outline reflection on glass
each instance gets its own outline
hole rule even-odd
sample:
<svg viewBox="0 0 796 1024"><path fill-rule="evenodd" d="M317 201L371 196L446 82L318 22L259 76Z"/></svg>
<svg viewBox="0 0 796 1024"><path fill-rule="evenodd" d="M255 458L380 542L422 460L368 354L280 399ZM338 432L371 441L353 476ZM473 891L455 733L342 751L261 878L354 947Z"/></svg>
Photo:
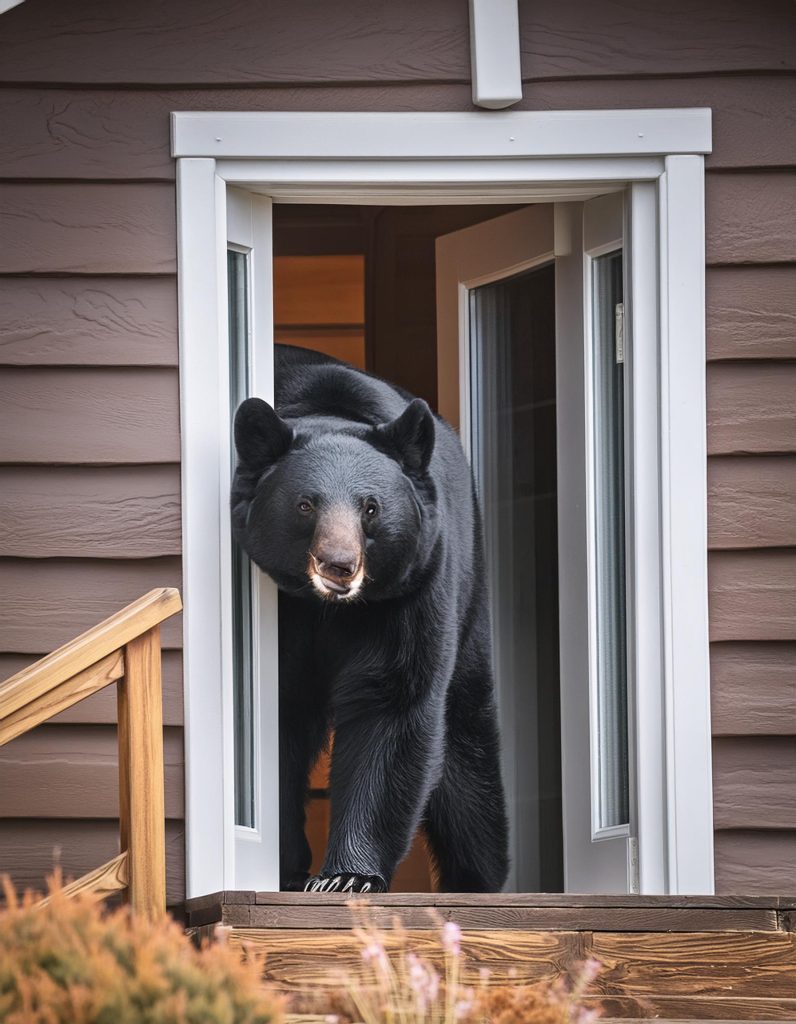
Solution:
<svg viewBox="0 0 796 1024"><path fill-rule="evenodd" d="M471 447L474 472L482 510L492 609L495 675L497 684L504 776L511 831L511 874L506 888L518 891L559 891L563 890L560 753L555 368L555 272L552 263L470 291L471 395Z"/></svg>
<svg viewBox="0 0 796 1024"><path fill-rule="evenodd" d="M624 391L623 332L622 324L623 280L622 253L616 252L593 259L592 265L593 325L593 406L595 514L595 544L597 647L597 734L599 786L598 827L604 829L627 825L629 821L625 559Z"/></svg>
<svg viewBox="0 0 796 1024"><path fill-rule="evenodd" d="M237 825L254 827L254 730L252 662L252 594L250 562L235 540L231 538L232 600L233 700L235 740L235 821ZM244 253L228 250L230 410L232 414L249 392L248 365L248 274L247 257ZM236 456L233 443L232 462L234 467Z"/></svg>

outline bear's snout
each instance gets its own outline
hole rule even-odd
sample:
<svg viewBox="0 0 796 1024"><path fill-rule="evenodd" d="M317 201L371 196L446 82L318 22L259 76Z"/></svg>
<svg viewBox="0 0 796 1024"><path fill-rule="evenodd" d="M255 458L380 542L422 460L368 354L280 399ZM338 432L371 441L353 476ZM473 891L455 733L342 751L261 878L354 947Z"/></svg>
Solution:
<svg viewBox="0 0 796 1024"><path fill-rule="evenodd" d="M316 591L324 598L340 600L353 597L361 586L364 578L363 540L361 527L357 518L346 509L332 509L318 524L309 557L308 574Z"/></svg>

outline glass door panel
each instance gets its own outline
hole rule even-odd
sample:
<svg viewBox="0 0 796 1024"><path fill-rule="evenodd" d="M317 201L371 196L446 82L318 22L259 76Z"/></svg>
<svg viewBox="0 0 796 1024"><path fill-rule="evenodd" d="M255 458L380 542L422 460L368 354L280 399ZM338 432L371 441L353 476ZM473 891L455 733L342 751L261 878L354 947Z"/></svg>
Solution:
<svg viewBox="0 0 796 1024"><path fill-rule="evenodd" d="M470 442L473 469L481 503L492 606L494 662L498 696L505 786L511 827L512 870L510 885L519 891L561 891L563 886L558 655L558 589L556 492L555 271L552 263L469 290L471 375Z"/></svg>
<svg viewBox="0 0 796 1024"><path fill-rule="evenodd" d="M235 824L251 828L255 827L254 788L254 691L252 645L252 572L249 558L234 538L230 536L231 554L232 668L234 735ZM248 255L230 248L227 255L228 287L229 372L231 421L239 404L250 394L249 371L249 300ZM236 458L230 421L231 459L234 467Z"/></svg>
<svg viewBox="0 0 796 1024"><path fill-rule="evenodd" d="M625 555L625 464L624 441L625 422L623 268L622 251L600 255L591 260L593 403L593 467L595 514L594 529L596 608L596 721L597 801L593 810L595 835L604 835L629 826L628 726Z"/></svg>

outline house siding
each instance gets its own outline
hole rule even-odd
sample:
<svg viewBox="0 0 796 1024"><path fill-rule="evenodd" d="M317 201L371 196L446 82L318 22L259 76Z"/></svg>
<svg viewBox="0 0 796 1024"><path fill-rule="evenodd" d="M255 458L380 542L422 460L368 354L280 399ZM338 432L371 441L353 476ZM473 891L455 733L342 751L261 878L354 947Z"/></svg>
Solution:
<svg viewBox="0 0 796 1024"><path fill-rule="evenodd" d="M467 4L460 0L338 3L177 0L173 3L28 0L0 21L0 439L0 676L14 671L154 586L180 586L179 451L174 164L169 155L170 110L471 110ZM698 0L673 11L651 0L637 3L531 0L520 4L524 98L516 109L712 106L715 151L706 159L710 595L717 888L724 891L791 890L796 886L796 681L796 468L796 113L796 19L788 0ZM0 866L22 884L39 882L58 845L64 868L73 875L92 868L115 852L116 787L112 696L99 694L0 751ZM178 620L164 625L169 900L183 893L181 637Z"/></svg>

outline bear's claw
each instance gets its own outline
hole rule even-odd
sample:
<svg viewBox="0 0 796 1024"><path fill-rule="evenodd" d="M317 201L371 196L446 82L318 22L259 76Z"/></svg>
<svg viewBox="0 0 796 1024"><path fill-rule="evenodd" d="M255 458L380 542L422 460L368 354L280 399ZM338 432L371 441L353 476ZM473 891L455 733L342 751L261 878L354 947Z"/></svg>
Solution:
<svg viewBox="0 0 796 1024"><path fill-rule="evenodd" d="M353 873L342 873L333 875L314 875L309 878L304 886L304 891L327 893L335 892L348 893L386 892L388 887L384 879L377 875L364 875Z"/></svg>

